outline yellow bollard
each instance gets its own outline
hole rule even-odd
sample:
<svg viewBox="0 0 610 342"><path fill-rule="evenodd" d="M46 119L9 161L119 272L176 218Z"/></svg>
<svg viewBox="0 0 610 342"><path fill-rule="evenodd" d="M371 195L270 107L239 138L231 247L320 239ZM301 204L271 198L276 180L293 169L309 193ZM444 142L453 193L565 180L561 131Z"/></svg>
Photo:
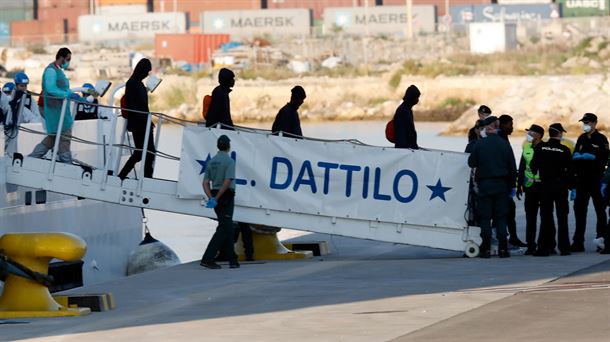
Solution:
<svg viewBox="0 0 610 342"><path fill-rule="evenodd" d="M16 262L36 272L46 275L48 271L48 263L54 258L67 261L79 260L84 256L87 248L85 241L75 235L67 233L8 233L0 237L0 251ZM38 317L78 316L90 313L89 308L67 308L57 303L51 296L47 287L35 281L9 274L5 282L3 292L0 298L0 318Z"/></svg>
<svg viewBox="0 0 610 342"><path fill-rule="evenodd" d="M254 256L255 260L294 260L312 258L314 254L310 251L301 251L295 252L285 247L279 240L277 236L277 232L280 229L258 225L251 225L252 231L254 250ZM245 253L242 240L241 235L235 245L235 251L241 261L245 260Z"/></svg>

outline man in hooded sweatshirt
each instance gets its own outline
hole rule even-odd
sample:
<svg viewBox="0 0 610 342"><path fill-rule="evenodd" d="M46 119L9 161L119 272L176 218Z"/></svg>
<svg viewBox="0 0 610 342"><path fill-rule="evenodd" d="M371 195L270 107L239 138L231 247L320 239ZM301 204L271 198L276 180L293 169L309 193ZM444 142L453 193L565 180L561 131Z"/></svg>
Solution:
<svg viewBox="0 0 610 342"><path fill-rule="evenodd" d="M206 127L212 127L219 123L221 124L223 129L233 129L233 124L230 109L230 101L229 94L232 90L232 88L235 84L235 75L230 69L222 68L219 73L218 77L219 85L212 91L212 99L206 117Z"/></svg>
<svg viewBox="0 0 610 342"><path fill-rule="evenodd" d="M414 118L412 108L419 102L419 98L421 94L418 88L414 85L410 85L407 89L404 95L402 104L398 107L394 116L395 144L395 148L400 148L419 149L417 142L417 135L414 124Z"/></svg>
<svg viewBox="0 0 610 342"><path fill-rule="evenodd" d="M281 131L284 135L299 138L303 136L301 128L298 110L303 103L306 97L305 91L302 87L297 85L291 89L291 97L290 102L280 109L272 125L272 132L276 133Z"/></svg>
<svg viewBox="0 0 610 342"><path fill-rule="evenodd" d="M130 78L126 83L125 96L125 107L127 110L127 130L131 132L133 137L136 148L118 175L123 181L134 167L136 163L140 162L142 158L142 152L146 135L148 134L147 152L144 169L144 177L149 178L153 178L155 156L156 150L154 143L153 130L154 125L152 123L148 132L146 132L147 121L149 113L148 98L148 93L143 81L149 74L152 69L151 61L143 57L137 64Z"/></svg>

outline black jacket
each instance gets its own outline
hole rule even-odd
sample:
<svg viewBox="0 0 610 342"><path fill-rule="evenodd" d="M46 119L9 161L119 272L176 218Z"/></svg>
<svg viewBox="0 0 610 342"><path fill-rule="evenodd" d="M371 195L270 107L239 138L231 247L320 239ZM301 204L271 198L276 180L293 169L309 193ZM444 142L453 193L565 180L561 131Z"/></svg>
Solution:
<svg viewBox="0 0 610 342"><path fill-rule="evenodd" d="M608 140L604 135L596 131L589 136L584 132L578 139L576 143L574 153L589 153L596 156L595 160L575 160L574 163L575 172L578 177L579 182L593 181L596 182L600 180L604 172L606 164L608 161L609 153Z"/></svg>
<svg viewBox="0 0 610 342"><path fill-rule="evenodd" d="M231 89L223 85L219 85L213 90L212 95L212 99L206 118L206 127L214 126L218 123L228 126L233 127L230 108L230 101L229 94L231 91ZM228 127L222 127L228 129L233 129Z"/></svg>
<svg viewBox="0 0 610 342"><path fill-rule="evenodd" d="M565 146L557 139L549 139L549 142L542 142L535 146L533 159L530 164L531 169L534 174L539 173L541 182L543 186L562 186L571 189L575 187L575 181L572 158L569 148Z"/></svg>
<svg viewBox="0 0 610 342"><path fill-rule="evenodd" d="M394 116L395 144L395 148L403 148L418 149L417 139L417 135L414 124L414 118L412 108L417 102L420 95L419 91L410 91L410 87L406 93L402 104L397 109Z"/></svg>
<svg viewBox="0 0 610 342"><path fill-rule="evenodd" d="M142 113L128 111L127 124L127 129L132 132L138 130L145 130L148 115L143 113L150 113L148 102L148 93L147 89L143 83L143 79L147 77L152 68L150 61L147 59L142 59L137 64L130 78L126 83L125 98L125 106L127 109L136 110Z"/></svg>
<svg viewBox="0 0 610 342"><path fill-rule="evenodd" d="M273 123L272 128L272 132L282 132L289 136L302 137L302 132L300 122L299 115L296 109L289 103L282 107L279 111Z"/></svg>
<svg viewBox="0 0 610 342"><path fill-rule="evenodd" d="M508 143L496 134L490 134L489 136L478 141L474 146L468 160L468 165L472 168L477 168L479 187L479 193L482 195L490 195L508 191L515 186L516 174L516 165L512 149Z"/></svg>

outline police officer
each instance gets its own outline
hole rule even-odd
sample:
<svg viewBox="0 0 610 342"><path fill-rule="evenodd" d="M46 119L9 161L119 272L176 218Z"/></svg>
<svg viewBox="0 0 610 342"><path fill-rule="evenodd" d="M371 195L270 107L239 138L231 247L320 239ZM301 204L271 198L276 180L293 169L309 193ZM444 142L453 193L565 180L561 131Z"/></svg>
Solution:
<svg viewBox="0 0 610 342"><path fill-rule="evenodd" d="M496 134L499 124L497 117L491 116L484 121L486 138L480 140L474 147L467 162L471 168L477 168L479 181L478 188L479 192L478 203L479 218L481 230L482 244L480 250L480 258L490 258L491 228L491 219L495 220L496 232L499 243L499 258L505 258L510 257L507 244L506 222L509 209L508 201L512 194L516 176L516 166L512 150L507 142Z"/></svg>
<svg viewBox="0 0 610 342"><path fill-rule="evenodd" d="M272 132L276 133L281 131L284 134L291 137L302 137L303 135L301 128L298 110L303 103L306 97L305 89L298 85L291 89L291 97L290 102L280 109L272 125Z"/></svg>
<svg viewBox="0 0 610 342"><path fill-rule="evenodd" d="M232 220L234 207L235 185L235 161L229 156L230 146L230 139L225 135L221 135L217 141L217 146L219 151L208 163L206 167L203 183L203 188L205 193L209 200L205 207L209 208L213 208L218 218L218 225L217 229L209 243L200 263L201 266L212 269L219 269L222 267L213 261L218 253L221 249L229 260L230 268L239 268L239 264L237 260L237 256L234 251L234 229Z"/></svg>
<svg viewBox="0 0 610 342"><path fill-rule="evenodd" d="M526 247L527 245L520 240L517 235L516 226L516 205L514 199L511 197L509 200L509 213L507 217L507 227L509 235L509 244L516 247ZM504 114L499 117L499 126L498 135L510 144L509 137L513 131L513 119L510 115Z"/></svg>
<svg viewBox="0 0 610 342"><path fill-rule="evenodd" d="M584 237L586 226L587 211L590 197L592 199L597 216L596 237L603 237L606 229L607 219L605 211L605 207L600 189L600 181L605 169L609 154L609 147L607 138L596 130L597 122L597 115L590 113L586 113L580 121L583 123L583 129L584 133L580 135L577 141L573 157L575 170L577 179L576 192L576 197L574 201L574 208L576 220L576 229L573 236L573 243L571 247L572 252L584 252Z"/></svg>
<svg viewBox="0 0 610 342"><path fill-rule="evenodd" d="M575 184L572 159L569 148L561 144L561 138L565 131L560 123L554 123L549 128L550 138L548 142L544 142L537 145L530 166L533 173L539 173L541 182L541 229L537 249L533 256L548 256L555 246L555 237L553 213L555 206L557 221L557 241L561 256L570 255L570 247L568 225L568 214L569 210L568 199L568 190L574 191Z"/></svg>
<svg viewBox="0 0 610 342"><path fill-rule="evenodd" d="M522 194L525 193L524 205L526 217L526 236L527 246L526 255L532 255L536 248L536 238L538 213L540 206L541 185L539 175L531 171L531 164L536 146L541 142L544 135L544 128L533 123L527 131L526 140L523 145L523 150L519 165L518 174L518 179L517 198L520 199Z"/></svg>
<svg viewBox="0 0 610 342"><path fill-rule="evenodd" d="M482 105L478 108L477 112L479 119L475 125L475 126L470 129L468 133L468 141L469 143L476 140L480 139L480 127L478 127L478 121L483 120L491 115L492 113L491 109L487 106L486 105Z"/></svg>

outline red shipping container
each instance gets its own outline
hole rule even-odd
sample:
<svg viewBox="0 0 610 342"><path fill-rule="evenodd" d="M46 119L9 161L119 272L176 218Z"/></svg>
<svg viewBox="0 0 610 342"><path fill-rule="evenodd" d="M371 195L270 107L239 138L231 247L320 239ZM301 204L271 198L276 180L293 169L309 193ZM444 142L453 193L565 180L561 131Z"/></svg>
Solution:
<svg viewBox="0 0 610 342"><path fill-rule="evenodd" d="M445 0L413 0L413 5L435 5L437 9L437 15L440 17L444 16L446 12L446 4ZM493 2L490 0L450 0L449 3L450 6L457 5L462 5L485 4L490 4ZM394 6L406 6L406 0L383 0L383 5Z"/></svg>
<svg viewBox="0 0 610 342"><path fill-rule="evenodd" d="M39 20L54 20L59 22L63 22L64 18L68 20L68 33L78 33L78 17L82 15L89 15L89 7L49 7L47 8L39 8L38 15Z"/></svg>
<svg viewBox="0 0 610 342"><path fill-rule="evenodd" d="M45 8L52 8L81 7L85 7L89 8L90 2L89 0L38 0L38 6L40 9Z"/></svg>
<svg viewBox="0 0 610 342"><path fill-rule="evenodd" d="M65 38L63 21L53 20L30 20L28 21L15 21L11 22L11 38L14 44L22 45L25 44L36 44L63 43Z"/></svg>
<svg viewBox="0 0 610 342"><path fill-rule="evenodd" d="M267 0L267 7L270 9L280 9L303 8L309 8L313 10L313 19L321 19L323 16L324 8L329 7L352 7L356 6L361 7L365 5L365 0L285 0L279 1ZM368 6L375 6L375 0L368 0Z"/></svg>
<svg viewBox="0 0 610 342"><path fill-rule="evenodd" d="M157 34L155 37L155 58L169 58L175 61L184 61L190 64L196 65L209 63L213 52L221 47L221 45L230 41L230 35L220 34Z"/></svg>

